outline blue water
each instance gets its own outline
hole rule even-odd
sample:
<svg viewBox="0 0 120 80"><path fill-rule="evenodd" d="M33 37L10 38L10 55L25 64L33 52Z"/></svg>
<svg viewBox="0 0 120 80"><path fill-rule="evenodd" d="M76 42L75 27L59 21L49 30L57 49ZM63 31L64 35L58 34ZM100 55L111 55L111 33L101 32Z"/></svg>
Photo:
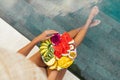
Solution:
<svg viewBox="0 0 120 80"><path fill-rule="evenodd" d="M100 12L98 16L95 17L101 20L101 24L99 26L89 29L89 30L83 42L78 48L78 56L74 64L68 69L80 78L82 77L87 80L119 80L120 78L120 35L120 9L120 0L104 0L96 4L92 2L91 3L89 2L89 6L86 7L86 5L81 7L78 9L72 12L63 12L61 11L58 15L57 11L54 15L52 14L56 12L49 12L51 13L46 12L45 13L43 9L43 13L37 8L28 0L20 0L11 7L3 4L7 3L6 2L2 0L0 0L0 16L21 33L29 39L31 40L36 36L40 34L43 31L47 29L53 29L57 30L62 33L62 32L70 30L74 28L76 28L83 25L88 16L88 14L92 6L96 5L100 7ZM89 1L90 0L79 0L81 1L81 3L85 1ZM57 1L52 1L56 4L58 4ZM65 15L62 14L64 13Z"/></svg>

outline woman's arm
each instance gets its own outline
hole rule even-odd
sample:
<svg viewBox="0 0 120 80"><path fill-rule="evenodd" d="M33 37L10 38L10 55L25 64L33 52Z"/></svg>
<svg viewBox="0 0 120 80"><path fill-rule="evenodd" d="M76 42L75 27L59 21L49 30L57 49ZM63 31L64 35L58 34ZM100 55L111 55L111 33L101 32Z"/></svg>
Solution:
<svg viewBox="0 0 120 80"><path fill-rule="evenodd" d="M23 54L25 56L27 56L31 50L32 50L35 45L41 41L45 40L51 37L53 35L51 34L58 33L57 31L53 30L47 30L45 31L41 34L35 38L28 44L24 47L19 50L18 53Z"/></svg>
<svg viewBox="0 0 120 80"><path fill-rule="evenodd" d="M36 44L35 40L32 40L32 41L22 48L18 51L18 53L23 54L25 56L27 56L29 53L33 48Z"/></svg>

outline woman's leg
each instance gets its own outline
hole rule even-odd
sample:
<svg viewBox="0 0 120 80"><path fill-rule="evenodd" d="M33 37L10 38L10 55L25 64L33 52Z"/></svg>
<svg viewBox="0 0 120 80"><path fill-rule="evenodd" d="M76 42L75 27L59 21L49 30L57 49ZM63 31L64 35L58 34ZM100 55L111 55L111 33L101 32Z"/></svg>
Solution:
<svg viewBox="0 0 120 80"><path fill-rule="evenodd" d="M48 75L47 73L48 77L48 80L62 80L67 69L59 70L61 71L47 69Z"/></svg>
<svg viewBox="0 0 120 80"><path fill-rule="evenodd" d="M68 32L71 37L74 38L82 28L83 27L79 27L79 28L74 29ZM95 20L90 24L89 28L91 28L98 25L98 23L99 25L101 21L96 19L97 20Z"/></svg>
<svg viewBox="0 0 120 80"><path fill-rule="evenodd" d="M32 57L28 58L38 66L41 67L47 67L47 66L43 61L41 57L39 50L37 53L35 53Z"/></svg>
<svg viewBox="0 0 120 80"><path fill-rule="evenodd" d="M78 46L81 43L85 36L88 30L89 27L91 27L91 25L95 24L94 22L92 23L94 16L96 16L98 14L99 10L98 7L95 6L95 7L92 8L91 12L90 12L90 14L87 20L85 25L77 29L76 29L76 31L78 30L79 32L73 37L75 42L75 45ZM74 29L73 31L69 31L68 33L69 33L70 36L73 36L74 33L75 31ZM96 22L101 23L99 21ZM79 30L78 29L79 29Z"/></svg>
<svg viewBox="0 0 120 80"><path fill-rule="evenodd" d="M81 27L74 29L68 32L69 35L73 38L77 35L81 28Z"/></svg>
<svg viewBox="0 0 120 80"><path fill-rule="evenodd" d="M68 31L69 34L73 38L78 34L78 32L80 32L80 30L82 29L82 27L84 27L84 26L72 30L74 30ZM95 26L99 24L100 24L101 21L96 19L96 20L92 21L89 26L90 28ZM88 19L90 19L90 16L92 17L91 14L93 14L93 13L90 14ZM92 10L94 10L96 8L96 6L95 7L94 6ZM96 12L96 14L94 14L95 15L99 12L99 10ZM93 12L93 11L90 11ZM94 17L94 16L93 16ZM92 19L91 19L92 20ZM88 20L87 21L88 21ZM90 20L89 20L90 21Z"/></svg>
<svg viewBox="0 0 120 80"><path fill-rule="evenodd" d="M75 38L75 37L82 28L84 26L77 28L70 31L68 31L69 35L73 38ZM96 26L101 23L101 21L96 19L97 20L95 20L90 24L89 28L95 27Z"/></svg>
<svg viewBox="0 0 120 80"><path fill-rule="evenodd" d="M57 80L62 80L67 70L68 69L64 69L60 71L59 71L57 76L56 79Z"/></svg>

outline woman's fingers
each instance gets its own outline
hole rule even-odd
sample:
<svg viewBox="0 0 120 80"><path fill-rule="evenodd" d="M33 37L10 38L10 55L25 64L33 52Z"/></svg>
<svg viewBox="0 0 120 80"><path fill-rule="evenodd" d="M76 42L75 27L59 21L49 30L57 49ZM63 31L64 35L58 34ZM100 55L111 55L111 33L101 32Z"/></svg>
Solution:
<svg viewBox="0 0 120 80"><path fill-rule="evenodd" d="M44 40L49 39L51 37L53 37L51 36L55 33L58 33L58 31L52 30L47 30L45 31L34 39L36 43L37 43Z"/></svg>
<svg viewBox="0 0 120 80"><path fill-rule="evenodd" d="M58 31L52 30L46 30L45 33L47 38L50 38L53 34L58 33Z"/></svg>

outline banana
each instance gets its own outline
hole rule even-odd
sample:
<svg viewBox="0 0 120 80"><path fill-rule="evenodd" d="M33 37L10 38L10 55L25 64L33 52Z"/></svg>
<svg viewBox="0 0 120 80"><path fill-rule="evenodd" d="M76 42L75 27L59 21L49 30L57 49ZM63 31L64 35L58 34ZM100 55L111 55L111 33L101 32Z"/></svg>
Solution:
<svg viewBox="0 0 120 80"><path fill-rule="evenodd" d="M42 54L43 54L48 51L48 49L44 49L39 52Z"/></svg>
<svg viewBox="0 0 120 80"><path fill-rule="evenodd" d="M49 47L45 46L41 46L40 49L42 50L43 49L47 49Z"/></svg>
<svg viewBox="0 0 120 80"><path fill-rule="evenodd" d="M50 41L48 40L46 40L45 43L50 44Z"/></svg>
<svg viewBox="0 0 120 80"><path fill-rule="evenodd" d="M46 43L41 43L41 46L48 46L48 44Z"/></svg>
<svg viewBox="0 0 120 80"><path fill-rule="evenodd" d="M48 49L43 55L44 57L47 56L48 52Z"/></svg>

